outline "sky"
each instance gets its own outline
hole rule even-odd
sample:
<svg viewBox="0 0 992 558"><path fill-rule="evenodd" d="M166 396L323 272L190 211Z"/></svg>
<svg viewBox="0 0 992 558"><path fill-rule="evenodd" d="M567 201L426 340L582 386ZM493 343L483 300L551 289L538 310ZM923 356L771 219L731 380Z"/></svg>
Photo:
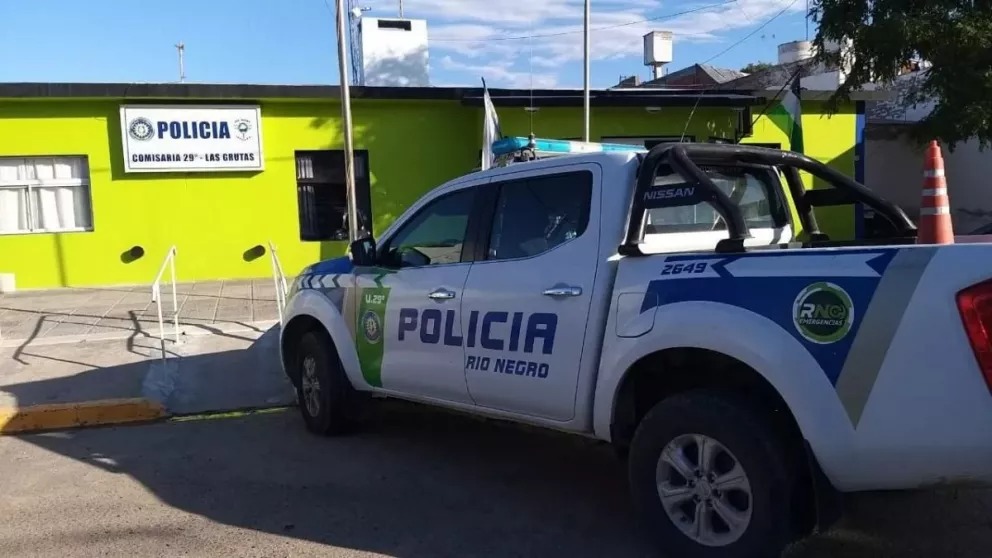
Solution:
<svg viewBox="0 0 992 558"><path fill-rule="evenodd" d="M187 83L338 84L334 0L0 0L0 82L178 82L176 42L184 42ZM429 34L430 80L434 86L479 86L483 77L490 87L581 87L583 82L583 0L403 0L405 17L427 19ZM778 44L813 36L815 28L805 20L806 0L591 0L591 87L603 88L615 85L622 76L638 75L649 80L650 69L642 65L642 35L655 29L675 33L672 71L699 62L738 70L750 62L775 62ZM369 16L396 17L399 0L363 0Z"/></svg>

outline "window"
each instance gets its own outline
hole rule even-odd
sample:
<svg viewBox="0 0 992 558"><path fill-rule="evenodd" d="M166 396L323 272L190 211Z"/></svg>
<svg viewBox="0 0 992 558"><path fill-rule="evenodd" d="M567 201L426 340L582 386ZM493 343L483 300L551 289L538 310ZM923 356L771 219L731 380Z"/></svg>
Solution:
<svg viewBox="0 0 992 558"><path fill-rule="evenodd" d="M777 228L785 225L785 216L774 186L766 171L757 168L701 167L719 188L738 205L749 228ZM671 233L727 230L726 223L709 201L695 204L652 208L648 210L645 234L662 234ZM691 188L695 186L685 183L682 177L669 168L661 167L655 181L656 186L684 187Z"/></svg>
<svg viewBox="0 0 992 558"><path fill-rule="evenodd" d="M592 174L587 171L582 171L536 177L504 183L500 189L489 242L488 259L501 260L530 257L540 254L581 235L586 230L589 218L592 188Z"/></svg>
<svg viewBox="0 0 992 558"><path fill-rule="evenodd" d="M475 188L467 188L440 197L430 202L405 223L400 228L385 244L382 250L382 261L384 266L399 268L460 263L462 254L462 248L466 238L468 221L473 207Z"/></svg>
<svg viewBox="0 0 992 558"><path fill-rule="evenodd" d="M296 164L297 193L301 241L327 241L348 239L347 206L347 191L344 164L344 152L339 150L296 151ZM356 150L354 167L359 215L359 227L370 231L370 186L367 151Z"/></svg>
<svg viewBox="0 0 992 558"><path fill-rule="evenodd" d="M87 157L40 157L18 158L0 157L0 234L11 233L84 231L93 229Z"/></svg>

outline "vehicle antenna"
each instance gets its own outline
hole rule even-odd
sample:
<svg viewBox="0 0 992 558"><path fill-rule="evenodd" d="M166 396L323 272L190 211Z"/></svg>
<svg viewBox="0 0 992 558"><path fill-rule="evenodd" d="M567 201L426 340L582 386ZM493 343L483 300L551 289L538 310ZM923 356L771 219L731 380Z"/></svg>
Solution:
<svg viewBox="0 0 992 558"><path fill-rule="evenodd" d="M530 122L530 136L534 137L534 98L533 94L534 90L534 83L533 79L534 75L533 70L533 23L531 26L532 31L529 41L530 53L528 58L530 86L529 97L529 108L528 110Z"/></svg>
<svg viewBox="0 0 992 558"><path fill-rule="evenodd" d="M701 98L701 94L697 94L697 98L689 114L679 141L683 143L689 126L692 119L695 111L699 104Z"/></svg>

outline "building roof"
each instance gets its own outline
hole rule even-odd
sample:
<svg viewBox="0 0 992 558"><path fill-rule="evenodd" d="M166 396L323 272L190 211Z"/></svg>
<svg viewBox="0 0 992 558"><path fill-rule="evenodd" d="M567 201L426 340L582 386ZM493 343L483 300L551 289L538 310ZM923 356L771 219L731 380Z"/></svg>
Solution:
<svg viewBox="0 0 992 558"><path fill-rule="evenodd" d="M897 77L887 88L893 93L893 99L869 103L866 107L866 118L868 123L875 124L914 124L929 115L935 108L935 101L928 100L915 105L911 97L912 92L926 77L927 69L907 73Z"/></svg>
<svg viewBox="0 0 992 558"><path fill-rule="evenodd" d="M197 83L0 83L0 99L114 99L118 100L169 101L221 100L238 102L279 99L319 100L340 98L340 87L327 85L202 84ZM628 106L717 106L740 107L758 104L761 100L749 93L730 90L701 89L692 91L646 90L640 88L596 90L590 92L590 106ZM482 106L483 88L439 87L356 87L349 88L352 99L402 100L444 100L457 101L469 106ZM579 89L492 89L488 90L495 106L576 107L583 105L583 91Z"/></svg>
<svg viewBox="0 0 992 558"><path fill-rule="evenodd" d="M706 64L699 64L698 66L711 76L715 82L722 84L745 76L748 74L737 70L717 67Z"/></svg>
<svg viewBox="0 0 992 558"><path fill-rule="evenodd" d="M780 64L776 64L769 67L750 74L744 74L732 80L723 83L716 89L741 90L754 91L767 89L771 87L781 87L794 75L797 69L812 64L811 60L803 60Z"/></svg>
<svg viewBox="0 0 992 558"><path fill-rule="evenodd" d="M701 77L699 85L708 86L716 86L733 80L748 74L736 70L716 67L708 64L694 64L675 71L660 78L641 83L638 87L649 88L663 87L682 78L693 76L697 79Z"/></svg>

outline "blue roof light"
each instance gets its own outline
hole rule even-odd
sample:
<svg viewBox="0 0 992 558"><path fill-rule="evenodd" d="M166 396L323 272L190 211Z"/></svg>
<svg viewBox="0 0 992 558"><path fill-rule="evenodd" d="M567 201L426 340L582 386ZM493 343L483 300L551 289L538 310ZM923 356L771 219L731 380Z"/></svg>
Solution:
<svg viewBox="0 0 992 558"><path fill-rule="evenodd" d="M641 146L624 144L585 142L537 138L533 138L533 146L535 151L550 154L585 153L602 152L646 152L647 150ZM510 154L531 147L531 139L524 137L508 137L495 141L492 145L493 154L497 156Z"/></svg>

